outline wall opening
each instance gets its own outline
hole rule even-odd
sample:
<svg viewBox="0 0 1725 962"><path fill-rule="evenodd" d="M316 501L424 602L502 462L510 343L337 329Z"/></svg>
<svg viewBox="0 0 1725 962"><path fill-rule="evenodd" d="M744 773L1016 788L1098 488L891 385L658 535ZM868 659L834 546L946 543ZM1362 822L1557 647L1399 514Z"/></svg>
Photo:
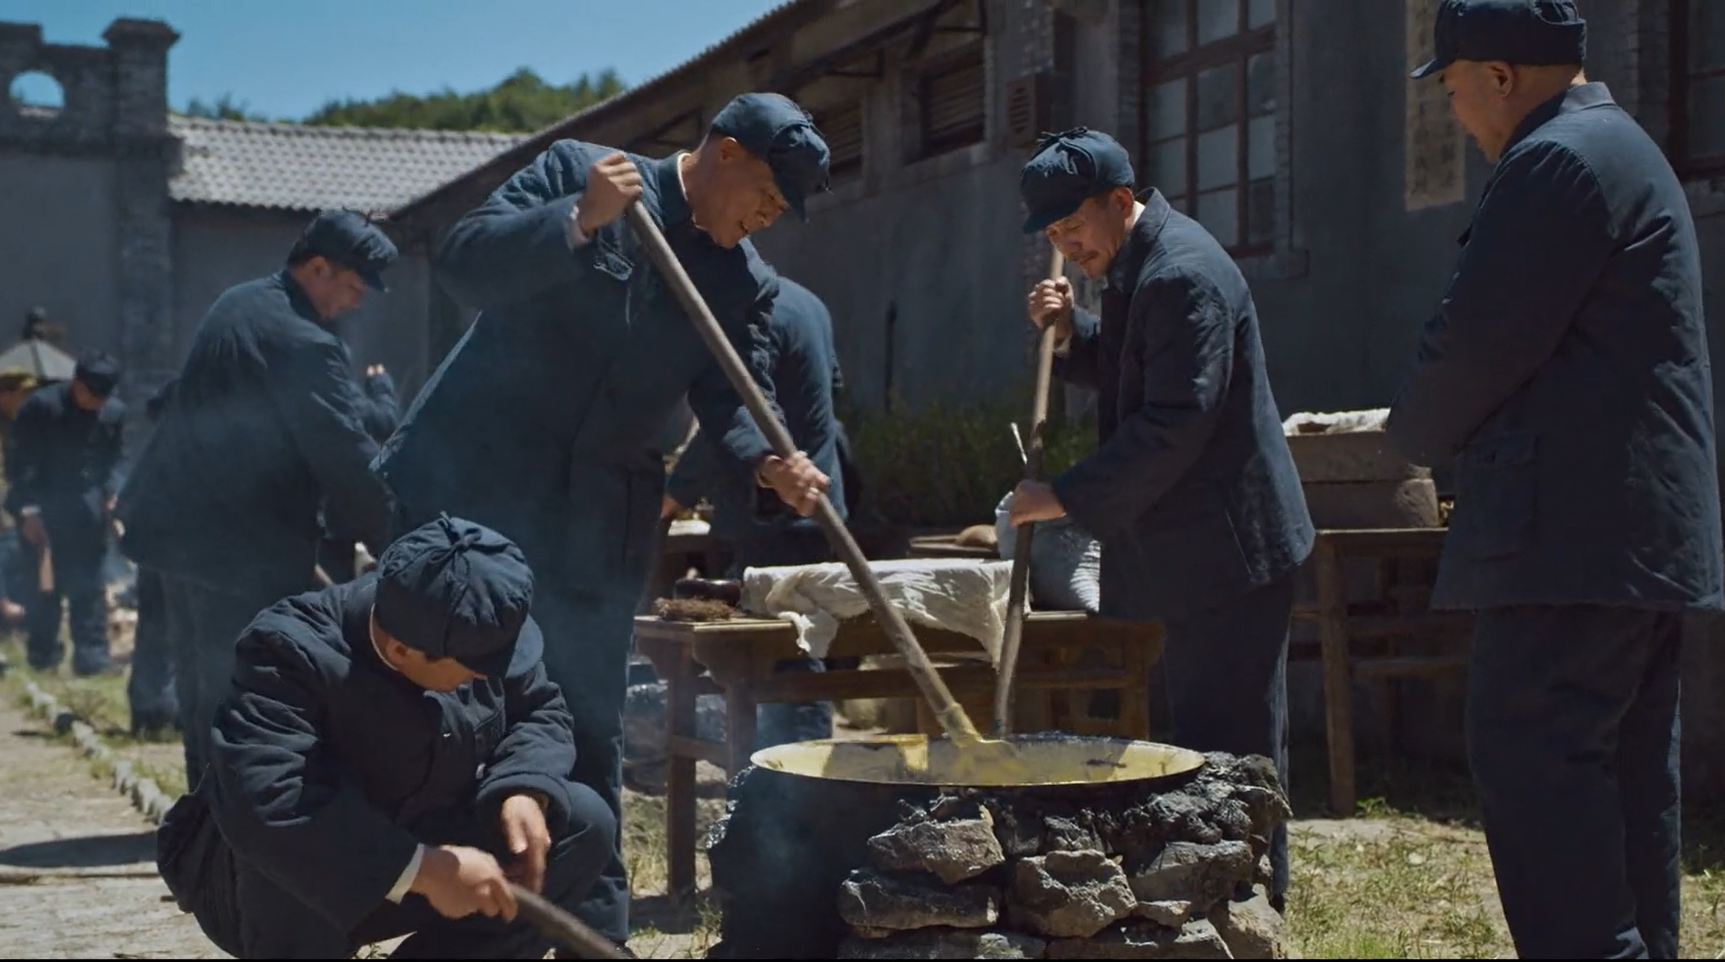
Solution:
<svg viewBox="0 0 1725 962"><path fill-rule="evenodd" d="M11 102L17 106L58 111L64 107L64 92L59 82L51 75L42 71L26 71L12 78L9 89Z"/></svg>

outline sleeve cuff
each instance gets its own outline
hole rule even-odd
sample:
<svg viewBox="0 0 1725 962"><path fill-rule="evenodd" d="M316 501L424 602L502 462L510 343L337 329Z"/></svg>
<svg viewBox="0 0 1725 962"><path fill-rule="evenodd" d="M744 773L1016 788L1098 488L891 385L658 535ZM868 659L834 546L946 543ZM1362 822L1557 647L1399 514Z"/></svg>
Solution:
<svg viewBox="0 0 1725 962"><path fill-rule="evenodd" d="M19 508L18 515L21 519L40 515L40 507L36 505L27 505Z"/></svg>
<svg viewBox="0 0 1725 962"><path fill-rule="evenodd" d="M398 904L405 898L416 878L422 863L426 848L424 844L418 844L409 862L391 890L385 896L387 901Z"/></svg>
<svg viewBox="0 0 1725 962"><path fill-rule="evenodd" d="M586 246L590 239L581 229L579 225L580 207L578 198L571 206L566 223L566 237L571 251Z"/></svg>
<svg viewBox="0 0 1725 962"><path fill-rule="evenodd" d="M567 828L571 812L568 791L563 782L552 776L539 773L518 773L481 787L477 794L480 805L500 807L507 798L516 795L527 795L534 798L540 805L549 829L555 834Z"/></svg>

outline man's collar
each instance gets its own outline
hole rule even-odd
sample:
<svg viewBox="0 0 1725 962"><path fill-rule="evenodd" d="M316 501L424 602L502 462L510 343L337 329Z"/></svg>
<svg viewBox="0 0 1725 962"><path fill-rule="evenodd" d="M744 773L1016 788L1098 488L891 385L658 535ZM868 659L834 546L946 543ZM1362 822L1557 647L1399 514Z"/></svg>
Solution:
<svg viewBox="0 0 1725 962"><path fill-rule="evenodd" d="M278 275L289 300L290 305L295 312L306 319L322 325L328 324L318 313L301 285L293 276L290 269L284 268Z"/></svg>
<svg viewBox="0 0 1725 962"><path fill-rule="evenodd" d="M680 162L687 152L679 152L654 163L657 187L657 196L661 226L667 228L691 218L691 210L688 202L686 188Z"/></svg>
<svg viewBox="0 0 1725 962"><path fill-rule="evenodd" d="M1159 191L1153 188L1136 210L1135 220L1120 248L1110 262L1105 277L1108 286L1112 289L1129 291L1135 286L1138 272L1153 247L1172 209Z"/></svg>
<svg viewBox="0 0 1725 962"><path fill-rule="evenodd" d="M369 643L379 662L387 669L400 676L400 670L389 661L385 656L381 646L378 641L375 615L368 613L366 621L366 632Z"/></svg>
<svg viewBox="0 0 1725 962"><path fill-rule="evenodd" d="M1534 108L1522 119L1504 145L1499 155L1501 157L1540 126L1562 113L1567 113L1604 105L1615 104L1614 99L1603 82L1592 81L1571 86Z"/></svg>

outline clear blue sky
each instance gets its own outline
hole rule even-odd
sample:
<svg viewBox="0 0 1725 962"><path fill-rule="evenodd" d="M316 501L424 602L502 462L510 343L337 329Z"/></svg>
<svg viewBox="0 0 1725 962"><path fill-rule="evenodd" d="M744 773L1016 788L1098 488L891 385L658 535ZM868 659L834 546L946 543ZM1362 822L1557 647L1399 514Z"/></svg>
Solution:
<svg viewBox="0 0 1725 962"><path fill-rule="evenodd" d="M268 117L297 119L335 98L369 99L392 92L429 93L448 87L462 93L488 87L525 65L552 83L565 83L584 73L614 67L626 82L634 85L672 68L777 5L782 0L6 0L0 7L0 20L40 23L49 42L100 45L103 29L118 16L163 19L182 35L170 54L170 104L178 110L194 96L211 102L225 93Z"/></svg>

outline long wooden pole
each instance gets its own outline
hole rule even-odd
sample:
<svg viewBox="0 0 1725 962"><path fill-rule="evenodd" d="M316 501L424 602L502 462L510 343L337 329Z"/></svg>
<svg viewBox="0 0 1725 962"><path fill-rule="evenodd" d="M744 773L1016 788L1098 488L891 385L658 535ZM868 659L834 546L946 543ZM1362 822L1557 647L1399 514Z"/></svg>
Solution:
<svg viewBox="0 0 1725 962"><path fill-rule="evenodd" d="M1011 733L1013 683L1022 639L1023 625L1028 605L1028 585L1034 524L1019 525L1015 531L1007 616L997 672L994 706L994 735L1002 738ZM1039 340L1030 434L1025 452L1025 479L1041 480L1044 456L1044 437L1047 418L1055 341L1055 326L1051 323L1042 329ZM1064 275L1064 257L1057 248L1052 251L1047 277L1053 281Z"/></svg>
<svg viewBox="0 0 1725 962"><path fill-rule="evenodd" d="M911 677L933 709L946 734L957 744L976 744L982 737L935 669L900 612L891 605L863 553L824 493L818 495L814 516L840 559L845 563L893 645L905 659ZM653 264L671 285L696 328L778 457L789 459L797 453L796 445L782 422L770 406L721 327L649 213L637 200L627 210L628 223L641 240Z"/></svg>
<svg viewBox="0 0 1725 962"><path fill-rule="evenodd" d="M631 957L621 951L607 939L553 903L517 884L511 884L519 916L551 939L579 953L579 957L589 959L626 959Z"/></svg>

